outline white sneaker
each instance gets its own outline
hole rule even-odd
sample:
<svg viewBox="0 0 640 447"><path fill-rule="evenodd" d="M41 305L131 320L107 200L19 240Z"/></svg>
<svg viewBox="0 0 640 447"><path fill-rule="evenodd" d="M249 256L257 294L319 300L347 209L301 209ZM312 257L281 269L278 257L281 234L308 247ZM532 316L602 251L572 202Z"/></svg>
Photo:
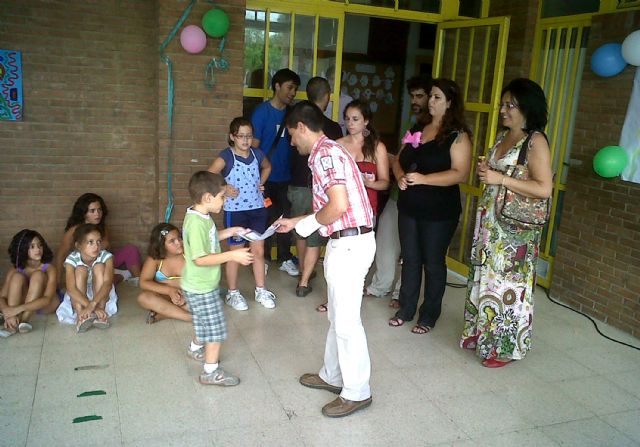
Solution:
<svg viewBox="0 0 640 447"><path fill-rule="evenodd" d="M287 273L291 276L299 276L300 272L298 268L295 263L291 260L288 260L283 262L279 268L280 271L283 271Z"/></svg>
<svg viewBox="0 0 640 447"><path fill-rule="evenodd" d="M246 300L238 290L228 292L225 299L226 303L236 310L243 311L248 310L248 306Z"/></svg>
<svg viewBox="0 0 640 447"><path fill-rule="evenodd" d="M272 309L276 307L275 300L275 295L270 291L266 289L262 288L263 289L256 289L255 294L255 300L259 303L264 307L268 309Z"/></svg>

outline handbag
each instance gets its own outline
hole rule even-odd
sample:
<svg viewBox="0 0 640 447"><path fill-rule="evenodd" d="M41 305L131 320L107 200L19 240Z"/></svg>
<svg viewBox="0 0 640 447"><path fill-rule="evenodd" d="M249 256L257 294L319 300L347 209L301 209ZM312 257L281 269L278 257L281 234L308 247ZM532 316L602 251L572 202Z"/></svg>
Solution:
<svg viewBox="0 0 640 447"><path fill-rule="evenodd" d="M499 189L496 197L495 206L496 218L502 223L522 229L527 230L539 228L545 225L549 218L551 202L550 198L543 199L527 197L513 191L502 185ZM529 180L529 171L527 165L527 160L531 138L531 134L529 134L520 149L517 162L515 166L510 166L504 174L518 180Z"/></svg>

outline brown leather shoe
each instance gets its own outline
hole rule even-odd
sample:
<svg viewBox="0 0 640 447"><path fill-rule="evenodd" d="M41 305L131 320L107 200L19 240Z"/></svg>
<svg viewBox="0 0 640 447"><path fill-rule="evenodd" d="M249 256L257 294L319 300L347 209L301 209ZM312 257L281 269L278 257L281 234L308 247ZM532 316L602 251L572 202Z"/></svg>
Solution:
<svg viewBox="0 0 640 447"><path fill-rule="evenodd" d="M335 418L347 416L357 411L368 407L372 402L372 397L362 401L350 401L340 396L333 401L327 404L322 408L322 412L325 416Z"/></svg>
<svg viewBox="0 0 640 447"><path fill-rule="evenodd" d="M327 383L316 374L306 373L300 377L299 381L302 385L310 388L326 390L339 395L342 390L341 387L334 386Z"/></svg>

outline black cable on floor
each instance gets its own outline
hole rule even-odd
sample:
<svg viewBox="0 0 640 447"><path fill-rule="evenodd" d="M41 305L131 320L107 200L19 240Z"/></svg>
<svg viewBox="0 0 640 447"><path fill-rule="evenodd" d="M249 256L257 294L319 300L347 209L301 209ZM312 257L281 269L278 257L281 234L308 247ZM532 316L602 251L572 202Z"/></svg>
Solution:
<svg viewBox="0 0 640 447"><path fill-rule="evenodd" d="M601 332L596 322L593 318L588 315L569 306L555 300L550 296L548 289L541 286L538 286L544 290L549 300L554 303L565 308L566 308L583 316L590 320L593 324L598 334L607 339L616 343L629 347L633 349L640 350L640 348L624 342L615 339L608 336Z"/></svg>

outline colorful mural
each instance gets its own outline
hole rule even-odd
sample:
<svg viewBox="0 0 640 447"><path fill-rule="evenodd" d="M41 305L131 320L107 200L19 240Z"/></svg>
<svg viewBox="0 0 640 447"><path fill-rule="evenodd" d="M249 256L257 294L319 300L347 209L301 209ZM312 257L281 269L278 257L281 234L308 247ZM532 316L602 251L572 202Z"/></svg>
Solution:
<svg viewBox="0 0 640 447"><path fill-rule="evenodd" d="M5 50L0 49L0 120L6 120L13 121L22 120L23 112L22 79L22 75L21 52L17 51Z"/></svg>

